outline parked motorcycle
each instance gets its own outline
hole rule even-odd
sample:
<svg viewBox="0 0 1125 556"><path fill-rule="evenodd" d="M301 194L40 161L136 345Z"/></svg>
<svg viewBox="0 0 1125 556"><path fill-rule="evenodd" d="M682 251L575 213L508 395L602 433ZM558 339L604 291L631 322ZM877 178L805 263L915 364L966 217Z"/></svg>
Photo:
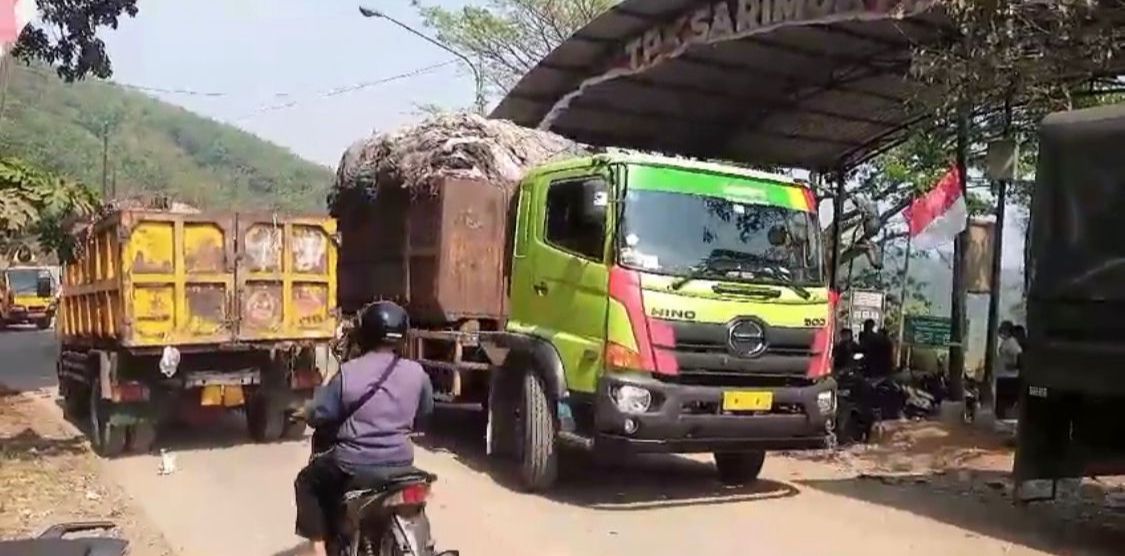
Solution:
<svg viewBox="0 0 1125 556"><path fill-rule="evenodd" d="M837 370L837 392L838 402L836 427L838 444L844 445L856 442L868 442L875 426L881 419L881 410L876 402L875 390L871 382L864 374L864 354L858 353L853 356L853 360Z"/></svg>
<svg viewBox="0 0 1125 556"><path fill-rule="evenodd" d="M459 551L436 552L425 510L426 503L436 476L420 470L406 472L372 480L373 487L349 491L345 495L336 539L328 543L328 554L341 556L371 555L376 556L459 556Z"/></svg>
<svg viewBox="0 0 1125 556"><path fill-rule="evenodd" d="M975 422L976 416L979 409L979 393L980 385L978 381L972 377L966 376L964 380L964 393L963 400L962 421L966 424L971 424Z"/></svg>
<svg viewBox="0 0 1125 556"><path fill-rule="evenodd" d="M96 521L59 524L51 527L35 538L0 541L0 556L26 556L30 555L49 556L69 556L79 554L89 556L124 556L128 548L128 542L122 539L107 537L89 537L67 538L72 535L94 531L109 531L116 527L114 523L105 521Z"/></svg>

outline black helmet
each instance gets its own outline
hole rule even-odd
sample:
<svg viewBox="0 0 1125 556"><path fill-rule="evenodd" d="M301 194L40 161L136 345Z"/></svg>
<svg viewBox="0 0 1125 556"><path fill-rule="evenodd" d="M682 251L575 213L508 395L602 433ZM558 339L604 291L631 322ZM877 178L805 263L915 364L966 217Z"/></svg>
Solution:
<svg viewBox="0 0 1125 556"><path fill-rule="evenodd" d="M383 346L395 345L403 339L409 326L409 318L405 310L395 303L388 301L380 301L371 304L364 308L359 316L357 329L358 335L357 340L361 348L366 352Z"/></svg>

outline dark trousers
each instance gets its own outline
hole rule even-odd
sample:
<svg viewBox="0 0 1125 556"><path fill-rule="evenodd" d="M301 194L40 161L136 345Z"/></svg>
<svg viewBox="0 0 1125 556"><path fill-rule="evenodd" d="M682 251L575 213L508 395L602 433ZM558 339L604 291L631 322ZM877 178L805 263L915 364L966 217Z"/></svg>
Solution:
<svg viewBox="0 0 1125 556"><path fill-rule="evenodd" d="M391 477L414 469L410 463L377 465L361 469L354 473L341 467L330 452L316 457L299 472L294 482L296 513L296 535L313 541L325 540L334 533L334 526L339 522L343 496L348 490L374 487Z"/></svg>
<svg viewBox="0 0 1125 556"><path fill-rule="evenodd" d="M329 453L315 458L299 472L294 483L296 510L296 534L304 538L317 541L325 540L330 533L329 528L337 522L341 499L351 478L350 474L339 467Z"/></svg>
<svg viewBox="0 0 1125 556"><path fill-rule="evenodd" d="M1012 410L1018 401L1020 393L1020 379L1017 377L998 377L996 381L995 404L995 414L998 419L1012 419L1017 417Z"/></svg>

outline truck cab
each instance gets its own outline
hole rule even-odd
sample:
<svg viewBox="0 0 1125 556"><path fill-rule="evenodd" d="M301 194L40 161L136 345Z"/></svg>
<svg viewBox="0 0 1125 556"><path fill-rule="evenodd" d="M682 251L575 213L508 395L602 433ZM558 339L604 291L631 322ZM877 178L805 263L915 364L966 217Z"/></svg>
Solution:
<svg viewBox="0 0 1125 556"><path fill-rule="evenodd" d="M0 317L4 326L16 324L33 324L44 330L50 326L56 310L59 290L57 277L50 266L16 266L4 270L0 292L3 292L3 298L0 302Z"/></svg>
<svg viewBox="0 0 1125 556"><path fill-rule="evenodd" d="M714 452L720 475L731 483L756 478L766 450L815 449L832 444L836 386L830 375L833 293L828 289L815 198L808 188L787 177L714 164L642 155L608 154L546 165L533 170L520 184L512 249L509 319L506 326L509 347L530 357L507 357L501 371L523 361L524 381L494 380L490 403L490 447L501 449L505 400L518 400L519 422L513 431L528 486L547 485L553 478L553 437L602 452ZM544 431L541 441L527 431Z"/></svg>

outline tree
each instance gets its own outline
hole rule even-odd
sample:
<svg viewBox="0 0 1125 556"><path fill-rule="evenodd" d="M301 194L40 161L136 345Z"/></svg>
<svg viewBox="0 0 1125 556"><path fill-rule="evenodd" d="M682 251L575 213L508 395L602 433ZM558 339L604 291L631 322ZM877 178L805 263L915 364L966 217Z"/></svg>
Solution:
<svg viewBox="0 0 1125 556"><path fill-rule="evenodd" d="M30 24L24 29L13 51L14 56L27 62L38 60L54 65L59 76L69 82L82 79L89 75L108 79L112 74L112 66L103 41L96 36L99 29L105 27L116 28L122 15L133 17L138 13L137 0L38 0L41 26Z"/></svg>
<svg viewBox="0 0 1125 556"><path fill-rule="evenodd" d="M484 6L467 6L454 10L428 5L421 0L412 0L413 4L418 8L427 26L435 30L440 41L478 61L484 79L491 94L503 94L512 88L518 80L556 47L600 14L616 4L617 0L491 0Z"/></svg>
<svg viewBox="0 0 1125 556"><path fill-rule="evenodd" d="M100 207L97 195L89 188L79 183L65 180L32 167L17 159L0 157L0 245L5 246L4 253L14 244L24 244L36 238L42 250L57 251L61 258L66 258L72 249L73 244L68 228L69 221L91 215Z"/></svg>

